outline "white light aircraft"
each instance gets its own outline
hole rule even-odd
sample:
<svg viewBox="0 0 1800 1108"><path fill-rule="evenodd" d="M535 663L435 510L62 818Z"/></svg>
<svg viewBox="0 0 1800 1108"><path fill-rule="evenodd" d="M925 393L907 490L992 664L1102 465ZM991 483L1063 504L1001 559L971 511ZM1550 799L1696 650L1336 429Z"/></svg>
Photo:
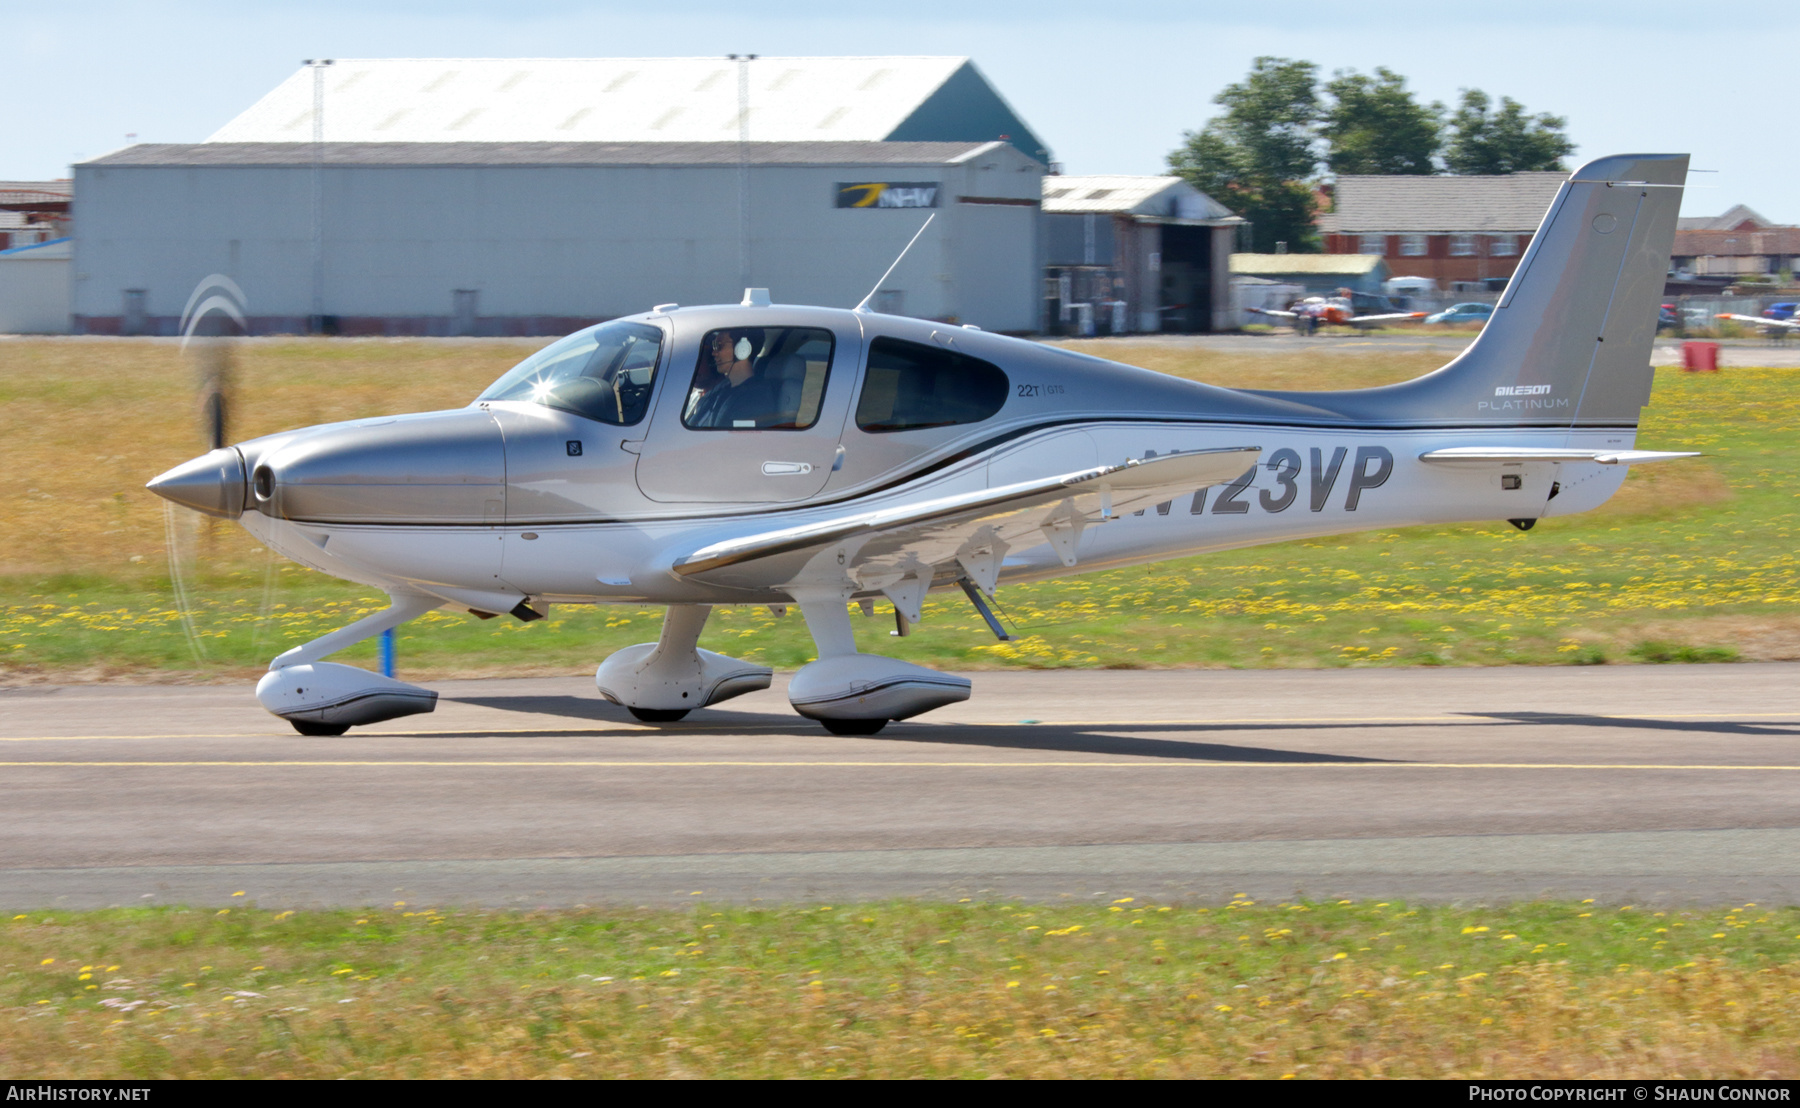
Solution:
<svg viewBox="0 0 1800 1108"><path fill-rule="evenodd" d="M1252 313L1283 319L1291 323L1298 333L1313 334L1319 326L1330 325L1350 326L1364 331L1390 323L1405 322L1416 322L1425 318L1428 312L1397 312L1360 316L1356 314L1349 290L1343 290L1339 295L1332 297L1307 297L1290 310L1251 308Z"/></svg>
<svg viewBox="0 0 1800 1108"><path fill-rule="evenodd" d="M818 650L788 685L793 708L837 734L864 734L970 695L967 679L856 650L848 605L885 599L906 634L930 590L961 589L1000 634L984 599L1009 584L1287 539L1436 522L1506 520L1519 527L1596 507L1618 489L1629 465L1689 455L1635 450L1636 428L1653 380L1648 358L1687 165L1684 155L1617 155L1585 164L1561 188L1484 331L1451 363L1415 381L1356 391L1286 392L1222 389L968 327L849 310L775 305L753 288L738 306L659 307L581 331L534 353L463 409L348 422L281 433L218 449L159 476L148 486L171 501L239 522L272 549L323 572L386 591L392 607L277 656L256 689L260 703L305 734L342 734L346 728L433 709L436 693L323 658L440 606L535 621L557 603L667 605L660 640L618 650L597 668L598 691L644 720L668 720L771 683L772 670L697 647L712 605L798 605Z"/></svg>
<svg viewBox="0 0 1800 1108"><path fill-rule="evenodd" d="M1715 318L1756 325L1765 329L1765 334L1779 336L1800 333L1800 320L1792 319L1779 319L1768 316L1752 316L1730 313L1718 313Z"/></svg>

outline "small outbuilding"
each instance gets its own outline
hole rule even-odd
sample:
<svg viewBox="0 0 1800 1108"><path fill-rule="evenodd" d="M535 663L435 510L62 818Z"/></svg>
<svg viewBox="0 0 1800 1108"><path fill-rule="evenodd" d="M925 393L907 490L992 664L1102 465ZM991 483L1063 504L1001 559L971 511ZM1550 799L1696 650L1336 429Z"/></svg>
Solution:
<svg viewBox="0 0 1800 1108"><path fill-rule="evenodd" d="M68 236L72 185L69 179L51 181L0 182L0 250L33 245Z"/></svg>
<svg viewBox="0 0 1800 1108"><path fill-rule="evenodd" d="M63 238L0 250L0 334L48 334L67 333L70 323L70 239Z"/></svg>
<svg viewBox="0 0 1800 1108"><path fill-rule="evenodd" d="M1043 205L1046 248L1046 315L1049 330L1062 333L1199 332L1233 329L1236 325L1226 267L1242 218L1176 176L1050 176L1043 178Z"/></svg>
<svg viewBox="0 0 1800 1108"><path fill-rule="evenodd" d="M1391 275L1384 258L1368 255L1301 254L1243 254L1230 254L1229 264L1232 277L1245 276L1301 287L1309 295L1331 295L1346 287L1357 293L1381 294L1383 284Z"/></svg>

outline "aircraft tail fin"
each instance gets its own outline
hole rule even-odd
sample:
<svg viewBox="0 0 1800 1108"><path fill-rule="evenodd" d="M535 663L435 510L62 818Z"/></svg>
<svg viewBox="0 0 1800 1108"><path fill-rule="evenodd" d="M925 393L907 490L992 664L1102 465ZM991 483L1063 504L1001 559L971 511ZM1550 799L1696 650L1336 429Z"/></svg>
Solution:
<svg viewBox="0 0 1800 1108"><path fill-rule="evenodd" d="M1688 155L1644 154L1603 157L1581 167L1563 184L1481 334L1457 359L1423 378L1382 388L1308 397L1311 403L1357 419L1415 425L1472 424L1557 427L1636 426L1654 376L1649 362L1688 162Z"/></svg>

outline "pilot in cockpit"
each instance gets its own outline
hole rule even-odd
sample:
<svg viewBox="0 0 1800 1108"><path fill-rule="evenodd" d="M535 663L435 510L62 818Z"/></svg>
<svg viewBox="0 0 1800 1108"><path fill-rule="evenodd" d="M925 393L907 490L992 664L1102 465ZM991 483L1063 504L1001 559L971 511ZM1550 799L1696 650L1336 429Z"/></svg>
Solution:
<svg viewBox="0 0 1800 1108"><path fill-rule="evenodd" d="M757 362L765 337L761 327L714 331L707 336L683 421L691 429L749 429L767 421L777 405L774 387L759 370Z"/></svg>

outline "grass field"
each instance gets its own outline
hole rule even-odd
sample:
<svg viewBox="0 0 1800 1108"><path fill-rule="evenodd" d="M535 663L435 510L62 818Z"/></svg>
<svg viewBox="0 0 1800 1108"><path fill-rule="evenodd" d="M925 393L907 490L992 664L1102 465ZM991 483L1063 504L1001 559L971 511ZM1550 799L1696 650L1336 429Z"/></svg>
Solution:
<svg viewBox="0 0 1800 1108"><path fill-rule="evenodd" d="M857 623L866 648L941 667L1465 665L1800 658L1800 562L1793 545L1800 509L1797 370L1735 369L1715 376L1660 370L1639 444L1651 448L1706 450L1707 458L1634 470L1621 494L1601 510L1517 532L1503 523L1417 528L1276 545L1003 590L999 600L1020 638L997 644L958 594L934 597L915 636L891 640L886 615ZM200 451L192 369L166 341L5 341L0 355L0 680L241 679L281 651L384 604L383 597L273 559L239 529L176 512L173 531L143 481ZM235 439L332 419L461 405L531 348L530 342L261 340L238 346ZM401 630L403 677L583 672L616 647L653 638L661 613L651 609L560 607L534 625L435 612ZM1352 387L1405 379L1436 367L1433 354L1224 355L1178 344L1101 342L1094 351L1163 371L1227 385L1285 388ZM813 655L801 621L756 608L716 610L704 646L778 666L796 666ZM170 536L197 561L191 644L169 586L165 548ZM351 663L373 656L367 643L341 656Z"/></svg>
<svg viewBox="0 0 1800 1108"><path fill-rule="evenodd" d="M1800 910L1756 906L1665 912L1581 902L1470 909L1364 902L1256 904L1242 897L1212 910L1121 900L1106 906L902 903L682 911L510 913L391 908L361 911L156 910L20 914L0 924L0 1072L13 1079L68 1077L1081 1077L1800 1078Z"/></svg>
<svg viewBox="0 0 1800 1108"><path fill-rule="evenodd" d="M1468 909L1381 902L1256 904L1240 896L1229 905L860 904L655 911L479 912L394 904L381 910L276 912L253 907L0 915L0 1072L10 1078L395 1077L1571 1077L1800 1078L1800 911L1757 906L1659 911L1571 902ZM1702 377L1660 372L1641 444L1707 450L1708 458L1638 471L1606 509L1519 533L1503 524L1428 528L1292 543L1003 591L1001 600L1024 637L997 645L959 601L935 600L915 637L891 641L884 618L863 624L864 646L941 666L1353 666L1800 658L1796 371L1746 369ZM198 451L191 371L168 342L0 341L0 680L243 680L275 653L379 605L379 597L273 560L235 527L178 525L171 535L198 559L197 660L170 593L164 511L142 482ZM528 343L257 341L238 348L241 397L234 438L342 417L460 405L530 348ZM655 610L561 608L534 625L434 613L403 630L402 676L583 672L616 646L655 637ZM1338 388L1404 379L1434 367L1435 359L1357 355L1225 358L1173 344L1103 344L1097 352L1225 385ZM707 646L789 667L812 657L799 620L743 608L716 612Z"/></svg>

